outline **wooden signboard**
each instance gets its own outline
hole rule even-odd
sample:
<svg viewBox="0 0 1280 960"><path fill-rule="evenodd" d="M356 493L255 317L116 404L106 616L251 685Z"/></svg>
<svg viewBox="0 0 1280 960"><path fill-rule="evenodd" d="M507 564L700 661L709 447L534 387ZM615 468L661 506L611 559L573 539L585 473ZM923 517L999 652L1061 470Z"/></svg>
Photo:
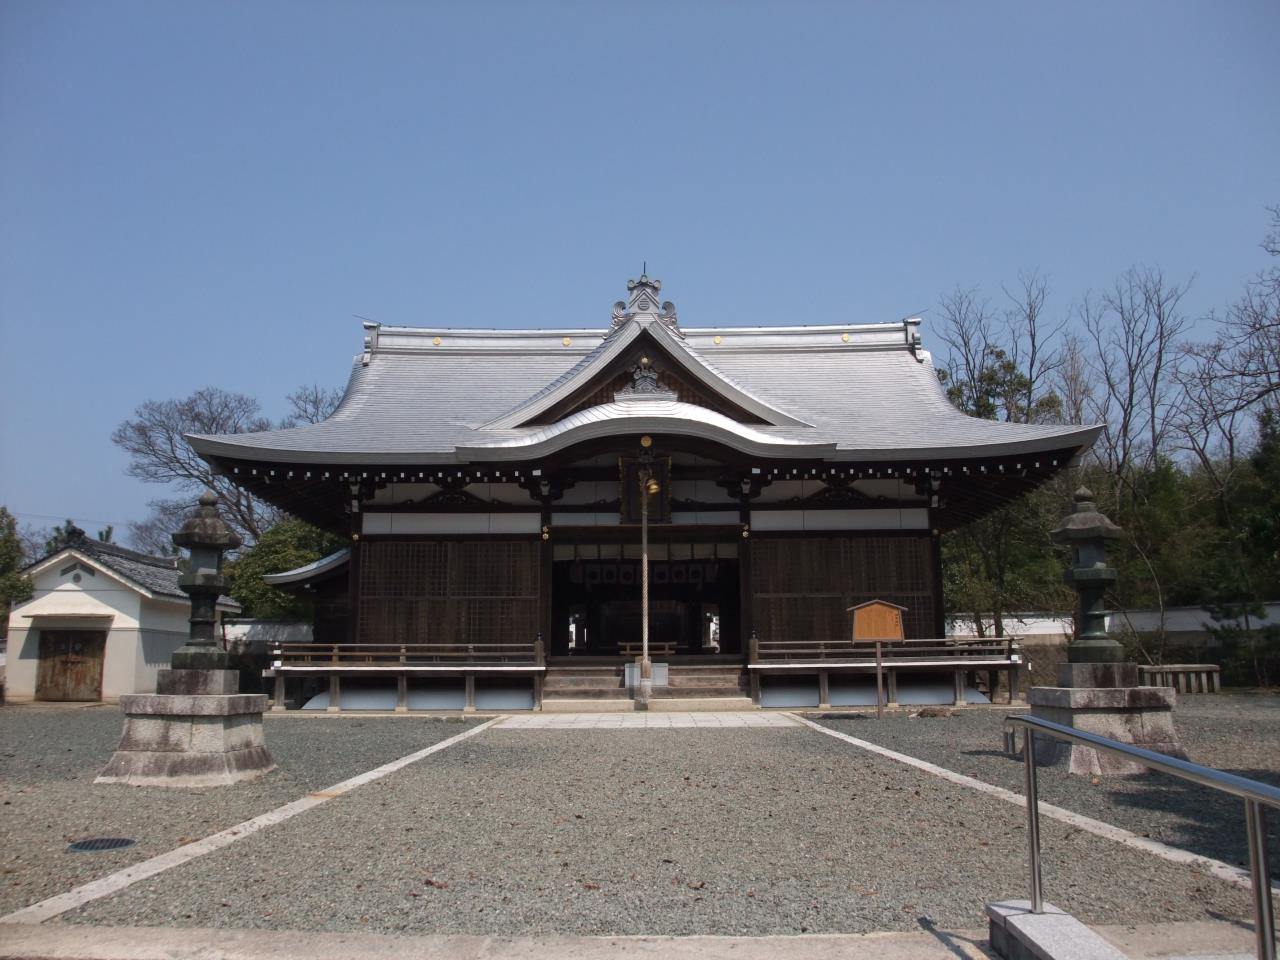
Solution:
<svg viewBox="0 0 1280 960"><path fill-rule="evenodd" d="M872 600L846 609L853 614L852 639L854 643L870 641L875 643L877 699L877 718L882 720L884 699L882 649L882 642L904 640L902 617L905 607L879 600Z"/></svg>
<svg viewBox="0 0 1280 960"><path fill-rule="evenodd" d="M876 640L902 640L904 636L902 614L907 608L880 600L872 600L846 609L853 614L853 641Z"/></svg>

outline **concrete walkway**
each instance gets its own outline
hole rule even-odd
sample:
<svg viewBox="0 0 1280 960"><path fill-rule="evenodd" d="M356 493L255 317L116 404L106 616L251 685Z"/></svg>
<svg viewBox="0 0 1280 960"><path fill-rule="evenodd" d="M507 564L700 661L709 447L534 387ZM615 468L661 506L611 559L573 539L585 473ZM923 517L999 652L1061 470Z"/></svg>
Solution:
<svg viewBox="0 0 1280 960"><path fill-rule="evenodd" d="M560 729L658 729L681 728L790 728L797 724L788 714L753 712L632 712L628 713L578 713L509 715L501 723L503 730Z"/></svg>
<svg viewBox="0 0 1280 960"><path fill-rule="evenodd" d="M0 957L4 960L228 960L618 960L622 958L696 958L700 960L978 960L990 959L984 932L935 930L905 933L774 937L573 937L392 936L379 934L139 927L93 927L49 924L39 925L0 925ZM1099 928L1103 936L1136 960L1248 960L1251 943L1250 933L1233 924L1198 922Z"/></svg>

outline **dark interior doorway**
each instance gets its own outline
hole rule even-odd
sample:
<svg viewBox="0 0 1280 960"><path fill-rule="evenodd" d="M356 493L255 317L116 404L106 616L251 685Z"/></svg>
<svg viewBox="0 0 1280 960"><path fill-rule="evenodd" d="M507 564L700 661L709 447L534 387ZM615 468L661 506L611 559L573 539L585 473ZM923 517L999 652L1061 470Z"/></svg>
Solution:
<svg viewBox="0 0 1280 960"><path fill-rule="evenodd" d="M707 545L661 544L650 562L650 642L656 655L703 655L741 653L739 568L736 552ZM641 640L641 563L638 557L625 555L620 544L608 546L575 545L573 558L563 557L553 562L552 600L554 629L550 651L552 655L597 656L634 655Z"/></svg>

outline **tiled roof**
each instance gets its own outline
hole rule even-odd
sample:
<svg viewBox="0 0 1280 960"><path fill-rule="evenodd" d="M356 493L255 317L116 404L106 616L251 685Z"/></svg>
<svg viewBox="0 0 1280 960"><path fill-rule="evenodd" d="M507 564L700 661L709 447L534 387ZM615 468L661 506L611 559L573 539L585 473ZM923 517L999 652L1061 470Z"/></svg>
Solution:
<svg viewBox="0 0 1280 960"><path fill-rule="evenodd" d="M111 543L107 543L87 537L78 537L69 543L62 552L75 551L83 554L132 583L155 595L180 599L186 601L189 597L179 586L180 571L177 557L158 557L145 554ZM238 610L241 606L228 597L221 597L218 602L219 607ZM59 555L55 553L44 559L48 560Z"/></svg>
<svg viewBox="0 0 1280 960"><path fill-rule="evenodd" d="M329 420L286 430L188 438L201 455L291 463L447 463L474 460L510 458L512 449L531 444L547 426L525 426L520 413L544 409L597 364L614 338L637 335L647 323L660 343L672 337L651 317L629 317L614 330L497 330L391 327L373 327L365 352L356 359L344 399ZM750 452L787 457L811 456L814 444L832 445L827 459L849 462L938 458L958 459L1084 449L1095 440L1100 427L1017 424L976 419L959 412L948 400L927 352L920 347L917 320L895 323L813 327L730 327L681 330L678 360L727 397L761 415L764 425L752 425ZM604 405L594 408L596 421L612 412ZM696 437L702 428L690 420L688 434ZM680 423L663 426L681 434Z"/></svg>

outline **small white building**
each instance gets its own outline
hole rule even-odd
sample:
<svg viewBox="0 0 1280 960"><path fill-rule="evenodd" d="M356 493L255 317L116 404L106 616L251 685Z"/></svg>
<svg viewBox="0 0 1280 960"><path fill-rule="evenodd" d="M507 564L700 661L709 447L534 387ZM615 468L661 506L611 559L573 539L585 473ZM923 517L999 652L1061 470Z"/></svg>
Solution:
<svg viewBox="0 0 1280 960"><path fill-rule="evenodd" d="M168 667L171 654L185 642L189 632L190 600L178 586L180 574L176 558L150 556L115 545L78 536L65 548L33 564L24 571L33 581L34 593L31 601L14 606L10 612L6 672L6 697L10 703L34 700L115 701L123 694L155 692L157 670ZM239 606L224 597L218 604L219 616L239 612Z"/></svg>

